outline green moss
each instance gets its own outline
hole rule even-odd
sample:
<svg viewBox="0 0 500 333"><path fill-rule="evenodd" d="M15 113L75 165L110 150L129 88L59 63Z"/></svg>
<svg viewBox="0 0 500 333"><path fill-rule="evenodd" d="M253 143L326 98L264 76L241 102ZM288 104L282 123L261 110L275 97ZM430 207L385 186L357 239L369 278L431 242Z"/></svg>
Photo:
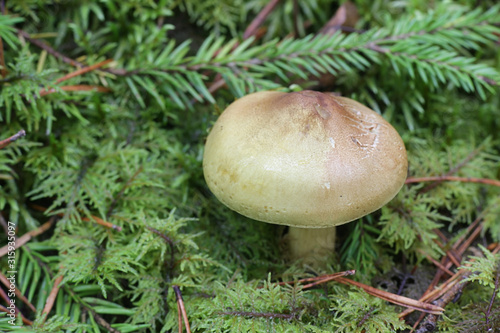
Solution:
<svg viewBox="0 0 500 333"><path fill-rule="evenodd" d="M35 325L15 328L18 332L103 332L114 329L124 332L166 332L178 330L178 313L173 284L180 288L193 332L269 331L296 332L404 331L410 325L396 318L402 309L352 288L333 282L310 290L277 283L356 268L354 279L370 285L398 271L407 274L413 269L435 272L427 256L439 260L448 248L439 247L437 229L454 242L477 217L483 217L481 243L499 242L500 188L476 183L445 182L431 188L428 183L405 185L399 195L380 211L338 229L338 255L332 255L321 270L283 261L281 249L282 228L248 219L228 210L210 194L202 175L203 146L210 127L224 108L236 98L253 91L275 89L287 91L308 88L340 92L377 110L398 129L408 149L410 176L440 176L452 171L455 176L498 179L500 175L499 61L498 42L500 8L485 1L478 8L475 1L450 1L443 4L417 1L355 1L360 17L354 32L314 37L339 6L327 0L301 2L295 15L294 1L283 1L264 22L267 30L263 39L240 40L244 30L268 1L257 0L245 1L57 1L21 0L6 2L6 15L0 16L0 30L6 67L0 74L0 102L1 140L25 128L27 135L0 151L0 210L4 219L15 223L17 237L34 230L50 220L53 226L16 251L17 286L38 311L32 312L18 297L16 305ZM498 311L490 311L489 319L471 314L487 310L498 279L498 257L485 250L471 270L475 272L459 303L448 306L440 327L444 331L481 329L499 321ZM56 80L82 66L92 65L113 58L109 65L57 83ZM51 312L46 317L41 313L58 275L64 276ZM0 315L0 330L13 330L5 315ZM214 92L208 88L221 77L227 85ZM8 271L7 256L0 258L1 271ZM94 216L112 224L112 229L96 223ZM298 38L287 38L297 21ZM81 90L82 86L100 87L101 91ZM81 65L70 65L68 57Z"/></svg>

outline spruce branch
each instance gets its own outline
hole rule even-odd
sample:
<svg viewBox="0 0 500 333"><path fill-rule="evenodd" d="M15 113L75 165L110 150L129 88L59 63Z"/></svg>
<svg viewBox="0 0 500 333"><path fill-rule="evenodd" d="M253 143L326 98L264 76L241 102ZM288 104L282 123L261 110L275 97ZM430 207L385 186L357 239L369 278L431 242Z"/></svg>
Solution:
<svg viewBox="0 0 500 333"><path fill-rule="evenodd" d="M213 73L221 75L232 92L238 96L257 90L278 88L278 84L267 78L275 74L286 84L295 76L308 80L310 75L318 77L322 73L329 72L334 75L340 72L363 71L386 60L380 59L381 55L393 64L396 74L407 72L413 77L418 74L423 81L436 88L449 82L470 92L477 91L481 97L485 97L484 88L489 89L491 85L498 85L500 75L493 68L475 62L474 58L461 56L456 50L450 49L446 46L464 39L471 43L461 43L473 50L479 47L479 43L491 43L496 30L491 23L495 21L494 13L498 13L500 7L497 6L484 15L477 11L465 16L454 17L455 14L431 14L425 19L402 19L395 24L396 28L380 29L373 29L360 34L354 33L347 35L336 33L332 35L316 36L311 35L300 39L278 39L258 45L252 45L253 39L248 39L240 44L234 39L229 41L211 36L204 41L194 57L185 57L189 50L189 43L183 43L176 47L172 44L158 56L152 67L134 70L132 77L149 92L155 85L142 83L134 76L149 75L161 77L166 80L165 87L179 106L185 107L183 100L187 100L187 94L198 100L202 98L213 103L210 91L205 88L204 82L211 77L201 73ZM470 28L470 34L457 36L454 32L462 31Z"/></svg>

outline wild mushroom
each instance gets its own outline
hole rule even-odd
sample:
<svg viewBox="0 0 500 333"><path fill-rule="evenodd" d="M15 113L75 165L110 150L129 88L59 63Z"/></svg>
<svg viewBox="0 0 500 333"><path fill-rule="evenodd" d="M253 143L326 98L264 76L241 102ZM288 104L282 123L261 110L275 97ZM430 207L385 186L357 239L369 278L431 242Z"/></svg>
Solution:
<svg viewBox="0 0 500 333"><path fill-rule="evenodd" d="M288 238L291 259L321 257L334 251L335 226L355 220L380 208L393 198L403 185L407 174L407 157L403 142L396 130L376 112L351 99L313 91L305 91L288 93L267 91L250 94L229 105L213 126L206 143L203 162L203 168L206 181L213 194L226 206L249 218L270 223L286 225L290 227Z"/></svg>

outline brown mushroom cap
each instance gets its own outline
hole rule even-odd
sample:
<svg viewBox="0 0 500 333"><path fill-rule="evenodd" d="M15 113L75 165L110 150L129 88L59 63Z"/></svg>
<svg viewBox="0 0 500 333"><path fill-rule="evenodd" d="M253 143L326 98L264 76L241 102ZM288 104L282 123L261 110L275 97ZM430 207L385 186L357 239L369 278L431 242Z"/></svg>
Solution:
<svg viewBox="0 0 500 333"><path fill-rule="evenodd" d="M214 125L207 139L203 163L205 179L211 191L225 205L241 214L256 220L272 223L307 228L330 227L348 222L377 210L393 198L403 185L407 174L407 155L402 139L393 127L378 114L352 99L311 91L289 93L277 92L260 92L251 94L239 99L227 107Z"/></svg>

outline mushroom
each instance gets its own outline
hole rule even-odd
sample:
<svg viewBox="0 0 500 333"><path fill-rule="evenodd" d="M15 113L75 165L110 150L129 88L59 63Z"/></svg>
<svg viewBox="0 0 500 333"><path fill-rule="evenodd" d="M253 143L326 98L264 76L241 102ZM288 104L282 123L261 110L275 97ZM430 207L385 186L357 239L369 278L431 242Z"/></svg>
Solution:
<svg viewBox="0 0 500 333"><path fill-rule="evenodd" d="M237 100L227 107L213 126L206 142L203 160L204 177L211 191L224 205L247 217L261 221L289 226L288 240L289 256L293 259L301 258L313 262L334 251L335 226L355 220L382 207L396 195L403 185L407 174L407 155L402 139L394 128L378 114L365 106L351 99L313 91L305 91L288 93L271 91L250 94Z"/></svg>

